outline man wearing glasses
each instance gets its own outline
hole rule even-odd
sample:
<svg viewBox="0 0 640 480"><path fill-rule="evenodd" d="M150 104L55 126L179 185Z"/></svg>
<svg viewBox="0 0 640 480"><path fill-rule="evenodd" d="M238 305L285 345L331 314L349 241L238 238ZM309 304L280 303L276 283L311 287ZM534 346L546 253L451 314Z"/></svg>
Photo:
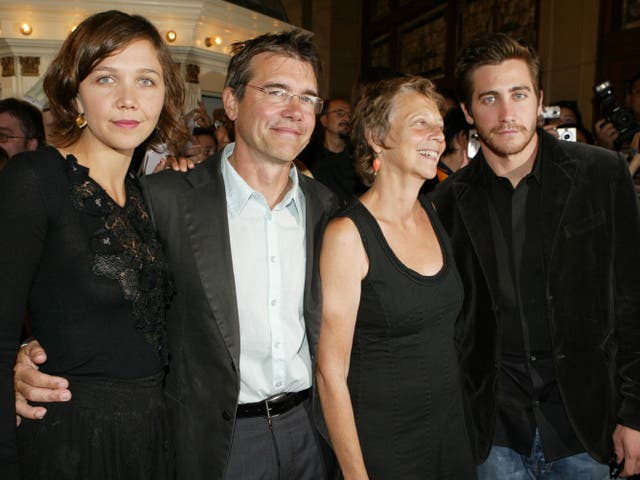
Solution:
<svg viewBox="0 0 640 480"><path fill-rule="evenodd" d="M319 120L322 127L322 135L310 143L301 155L301 159L309 168L315 179L322 183L335 193L342 205L348 203L350 199L363 193L366 189L355 173L349 138L351 127L351 106L346 100L339 98L334 98L326 101L324 111L319 115Z"/></svg>
<svg viewBox="0 0 640 480"><path fill-rule="evenodd" d="M236 141L185 174L168 170L142 180L152 214L172 269L176 291L167 318L171 359L166 384L167 401L175 431L177 479L267 478L296 479L328 479L333 459L314 425L314 415L320 416L319 405L313 406L313 366L321 316L319 272L316 265L323 228L336 203L333 196L322 185L297 173L291 164L308 142L323 101L317 96L321 62L309 35L296 31L268 34L234 45L222 99L227 116L234 121ZM59 390L31 400L51 400L64 390ZM38 413L22 405L19 412L30 417Z"/></svg>
<svg viewBox="0 0 640 480"><path fill-rule="evenodd" d="M0 145L8 154L10 158L20 152L34 150L43 146L45 137L42 116L41 112L35 107L27 102L14 98L8 98L0 101Z"/></svg>

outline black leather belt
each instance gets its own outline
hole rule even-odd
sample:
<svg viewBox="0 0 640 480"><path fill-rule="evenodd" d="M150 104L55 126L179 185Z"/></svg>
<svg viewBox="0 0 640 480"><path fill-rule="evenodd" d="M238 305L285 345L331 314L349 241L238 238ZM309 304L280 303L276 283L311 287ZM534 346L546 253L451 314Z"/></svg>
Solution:
<svg viewBox="0 0 640 480"><path fill-rule="evenodd" d="M259 402L242 404L237 405L236 417L240 418L261 416L272 417L287 412L309 397L310 388L302 391L289 393L282 393Z"/></svg>

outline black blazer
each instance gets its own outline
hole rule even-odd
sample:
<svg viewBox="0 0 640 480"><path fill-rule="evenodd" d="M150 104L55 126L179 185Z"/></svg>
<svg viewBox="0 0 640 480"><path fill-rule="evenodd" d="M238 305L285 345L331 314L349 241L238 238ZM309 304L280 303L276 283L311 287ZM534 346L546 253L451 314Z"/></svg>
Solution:
<svg viewBox="0 0 640 480"><path fill-rule="evenodd" d="M165 390L175 439L177 479L223 479L232 439L239 388L239 361L240 345L238 313L230 247L225 190L220 168L222 156L219 152L186 174L168 171L143 178L143 187L159 237L164 246L173 275L175 294L167 316L170 362ZM317 264L323 230L336 205L334 196L321 184L300 174L300 184L306 200L306 277L304 295L304 315L311 357L314 364L321 319L321 288ZM313 408L320 418L319 404Z"/></svg>
<svg viewBox="0 0 640 480"><path fill-rule="evenodd" d="M571 425L586 451L599 462L608 463L613 452L612 434L617 422L640 430L640 214L626 161L618 154L601 148L561 141L539 130L543 158L542 169L542 209L544 221L542 234L547 276L545 281L548 317L558 384ZM481 462L487 457L492 441L496 412L496 393L500 360L500 306L498 273L481 166L483 160L480 153L469 166L457 172L437 187L432 196L440 217L452 240L456 262L464 283L465 301L456 333L456 340L460 353L468 424L477 461Z"/></svg>

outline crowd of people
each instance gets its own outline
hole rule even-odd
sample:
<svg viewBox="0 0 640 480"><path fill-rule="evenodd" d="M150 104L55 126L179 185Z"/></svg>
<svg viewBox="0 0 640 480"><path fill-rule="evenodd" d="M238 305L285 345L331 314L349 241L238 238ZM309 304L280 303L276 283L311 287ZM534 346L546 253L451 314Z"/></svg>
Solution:
<svg viewBox="0 0 640 480"><path fill-rule="evenodd" d="M8 479L475 479L602 479L640 475L640 209L632 178L640 166L640 133L621 131L609 116L595 123L595 145L573 102L556 102L553 118L545 118L540 58L531 46L500 33L481 34L460 51L456 65L457 99L445 98L427 78L392 71L361 79L351 99L320 99L321 61L310 34L296 30L265 34L233 45L222 97L224 118L214 121L202 107L183 116L184 83L159 32L145 17L107 10L88 17L69 35L43 78L52 122L46 136L39 110L18 99L0 100L0 287L0 477ZM640 78L632 77L624 104L640 123ZM563 129L575 129L577 141L565 141Z"/></svg>

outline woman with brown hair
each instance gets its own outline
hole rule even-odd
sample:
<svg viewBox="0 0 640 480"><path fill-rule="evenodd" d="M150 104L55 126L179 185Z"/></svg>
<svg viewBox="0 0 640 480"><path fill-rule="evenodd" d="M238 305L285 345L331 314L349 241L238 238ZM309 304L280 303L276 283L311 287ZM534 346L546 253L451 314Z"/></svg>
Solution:
<svg viewBox="0 0 640 480"><path fill-rule="evenodd" d="M162 387L166 359L164 309L171 293L165 259L136 179L127 172L134 149L144 142L169 145L175 153L188 136L180 120L184 91L179 72L155 26L142 17L109 10L87 18L69 35L43 79L54 121L50 143L56 147L18 155L0 174L0 291L0 412L0 461L6 478L18 477L18 452L22 478L160 479L172 477L171 456ZM30 312L33 335L47 351L48 358L41 370L68 378L74 392L70 402L50 404L43 420L22 420L16 441L12 367L26 308Z"/></svg>
<svg viewBox="0 0 640 480"><path fill-rule="evenodd" d="M320 261L323 298L323 316L318 351L318 388L328 431L345 479L471 479L475 477L475 467L464 422L459 371L454 339L454 327L463 299L462 285L455 266L449 241L430 203L417 195L424 181L435 176L438 160L444 149L443 121L438 108L441 100L430 81L419 77L400 77L382 81L366 89L355 110L352 134L356 169L371 188L328 225L324 237Z"/></svg>

